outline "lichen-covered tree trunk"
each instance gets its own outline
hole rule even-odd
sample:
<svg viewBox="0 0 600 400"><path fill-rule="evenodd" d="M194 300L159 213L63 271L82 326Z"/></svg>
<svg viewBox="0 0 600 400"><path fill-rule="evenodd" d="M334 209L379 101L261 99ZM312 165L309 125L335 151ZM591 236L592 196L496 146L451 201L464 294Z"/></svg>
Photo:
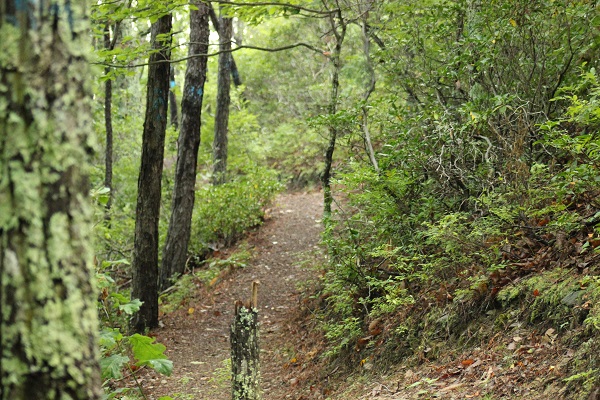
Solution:
<svg viewBox="0 0 600 400"><path fill-rule="evenodd" d="M165 246L163 253L160 275L160 288L164 289L170 284L170 280L173 276L184 272L191 229L192 213L194 204L197 161L200 140L201 112L205 79L207 67L207 57L191 57L207 53L210 32L208 22L208 7L205 3L196 2L197 10L190 10L190 35L189 58L187 65L181 109L182 116L181 127L178 142L178 153L170 221Z"/></svg>
<svg viewBox="0 0 600 400"><path fill-rule="evenodd" d="M0 399L5 400L59 399L93 400L102 397L96 337L98 327L90 241L90 215L88 169L93 143L90 107L90 72L87 53L90 48L86 3L57 0L36 3L8 0L0 5L0 154L0 305L1 326Z"/></svg>
<svg viewBox="0 0 600 400"><path fill-rule="evenodd" d="M213 184L218 185L226 182L228 145L228 126L230 99L230 87L231 79L230 75L231 67L231 56L232 18L220 18L219 40L220 46L218 80L217 105L215 119L215 131L213 145Z"/></svg>
<svg viewBox="0 0 600 400"><path fill-rule="evenodd" d="M132 319L131 326L133 331L139 332L158 326L158 248L159 242L158 227L160 210L161 188L165 135L167 119L170 67L169 62L170 56L172 17L168 14L158 19L152 26L151 34L152 46L157 52L150 55L147 88L146 111L143 133L141 165L139 174L133 261L132 297L144 302Z"/></svg>

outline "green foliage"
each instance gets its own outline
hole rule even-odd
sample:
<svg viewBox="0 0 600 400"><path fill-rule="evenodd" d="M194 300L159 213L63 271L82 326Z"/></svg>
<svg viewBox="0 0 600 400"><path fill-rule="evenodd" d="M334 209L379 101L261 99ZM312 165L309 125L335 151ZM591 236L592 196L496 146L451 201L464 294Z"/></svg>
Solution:
<svg viewBox="0 0 600 400"><path fill-rule="evenodd" d="M135 334L127 338L136 361L136 366L141 366L145 365L149 366L159 373L166 375L170 375L173 368L173 364L164 354L166 347L159 343L154 343L156 339L139 334Z"/></svg>
<svg viewBox="0 0 600 400"><path fill-rule="evenodd" d="M254 166L244 170L248 175L239 175L223 185L215 186L206 186L197 191L192 226L192 239L190 243L191 251L195 253L199 253L219 242L230 244L249 229L261 223L264 209L282 187L274 172L259 166Z"/></svg>
<svg viewBox="0 0 600 400"><path fill-rule="evenodd" d="M338 355L342 351L346 351L352 347L360 336L362 332L361 326L361 322L358 318L352 317L348 317L335 324L328 323L324 325L325 334L326 338L334 344L324 355L326 357L333 357Z"/></svg>
<svg viewBox="0 0 600 400"><path fill-rule="evenodd" d="M125 334L130 316L138 311L142 303L137 299L130 299L129 294L119 291L116 283L111 275L122 266L130 264L125 260L103 261L100 265L96 277L97 284L100 291L98 306L102 324L99 340L101 356L100 365L103 382L108 398L115 398L123 394L128 390L112 390L112 384L116 381L123 379L125 370L134 376L138 367L147 366L164 375L170 375L173 367L172 362L164 355L165 345L154 343L155 339L137 334L129 335Z"/></svg>

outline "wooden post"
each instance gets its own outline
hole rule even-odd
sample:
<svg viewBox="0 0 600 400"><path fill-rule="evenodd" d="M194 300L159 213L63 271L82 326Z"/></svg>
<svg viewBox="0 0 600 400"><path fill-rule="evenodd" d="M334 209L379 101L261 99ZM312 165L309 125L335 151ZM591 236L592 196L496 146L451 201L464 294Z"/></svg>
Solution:
<svg viewBox="0 0 600 400"><path fill-rule="evenodd" d="M230 333L231 347L232 383L232 400L260 400L260 387L259 383L260 377L259 357L258 330L258 308L257 310L258 280L252 283L252 295L250 301L244 303L238 300L235 304L235 314Z"/></svg>

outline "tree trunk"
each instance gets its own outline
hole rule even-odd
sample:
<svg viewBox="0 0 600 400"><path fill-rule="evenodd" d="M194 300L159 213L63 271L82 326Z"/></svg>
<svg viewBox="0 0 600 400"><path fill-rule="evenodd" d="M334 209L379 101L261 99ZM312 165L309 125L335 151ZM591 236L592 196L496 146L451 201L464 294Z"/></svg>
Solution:
<svg viewBox="0 0 600 400"><path fill-rule="evenodd" d="M144 302L132 319L131 326L133 331L139 332L158 326L158 250L159 240L158 229L161 194L161 184L167 116L170 67L168 62L157 62L163 60L169 60L171 41L170 35L172 23L171 14L162 17L152 25L152 48L159 51L150 56L148 74L146 111L142 143L142 153L138 187L134 247L132 266L133 275L131 296ZM160 40L156 38L160 35L169 39Z"/></svg>
<svg viewBox="0 0 600 400"><path fill-rule="evenodd" d="M174 91L172 90L176 87L175 74L175 68L171 65L170 72L170 81L169 102L170 123L176 131L179 127L178 114L177 99Z"/></svg>
<svg viewBox="0 0 600 400"><path fill-rule="evenodd" d="M200 143L201 113L204 86L207 68L207 57L191 57L200 54L207 54L210 31L208 23L208 6L202 2L196 2L197 10L190 10L190 36L189 59L187 65L181 111L182 115L181 128L178 141L178 153L170 221L162 261L162 266L160 274L160 288L164 289L169 286L172 276L184 273L191 228L192 214L194 204L197 161L199 147Z"/></svg>
<svg viewBox="0 0 600 400"><path fill-rule="evenodd" d="M227 167L228 126L230 99L230 86L231 56L232 18L220 18L219 40L220 46L218 80L217 107L215 118L215 131L213 145L213 184L217 185L225 183Z"/></svg>
<svg viewBox="0 0 600 400"><path fill-rule="evenodd" d="M170 123L174 128L176 131L178 128L178 118L177 99L175 94L173 90L169 90L169 105Z"/></svg>
<svg viewBox="0 0 600 400"><path fill-rule="evenodd" d="M113 165L113 137L112 114L112 79L110 78L105 81L104 115L105 123L106 144L105 153L105 173L104 186L109 189L108 198L105 208L106 209L105 218L109 223L110 219L110 209L112 205L113 194L112 189ZM107 23L104 33L104 44L106 49L112 50L114 47L113 41L111 41L109 24ZM110 71L110 67L106 67L104 72L108 75ZM114 35L114 39L116 42L117 34L115 30Z"/></svg>
<svg viewBox="0 0 600 400"><path fill-rule="evenodd" d="M36 3L35 7L14 0L4 1L0 9L0 97L0 337L2 353L0 363L0 399L8 400L55 399L94 400L102 397L98 359L96 293L92 283L91 214L88 173L93 144L89 79L92 75L86 53L90 47L85 2L72 2L67 11L65 2L54 0Z"/></svg>
<svg viewBox="0 0 600 400"><path fill-rule="evenodd" d="M242 84L241 76L240 75L232 53L229 53L230 57L230 63L231 77L234 84L237 87L241 86ZM209 11L210 19L213 25L214 29L218 32L220 32L220 27L221 25L212 5L209 2ZM240 40L237 44L238 47L242 45Z"/></svg>
<svg viewBox="0 0 600 400"><path fill-rule="evenodd" d="M361 125L364 137L364 142L366 151L375 171L379 174L380 171L373 147L370 135L368 117L369 119L369 112L368 101L376 86L376 75L372 63L370 53L370 41L368 33L367 17L369 8L366 12L362 12L363 18L362 30L363 50L365 57L365 65L369 78L369 82L363 96L362 115Z"/></svg>
<svg viewBox="0 0 600 400"><path fill-rule="evenodd" d="M333 15L330 15L330 22L335 38L334 48L331 55L331 60L333 67L329 109L328 111L330 116L336 115L337 108L339 85L339 76L341 68L341 50L346 31L346 24L341 15L338 11L337 21ZM324 197L324 215L327 219L331 214L331 210L333 199L330 185L333 156L336 144L338 129L333 122L330 122L329 129L329 140L325 155L325 164L321 179L323 187Z"/></svg>

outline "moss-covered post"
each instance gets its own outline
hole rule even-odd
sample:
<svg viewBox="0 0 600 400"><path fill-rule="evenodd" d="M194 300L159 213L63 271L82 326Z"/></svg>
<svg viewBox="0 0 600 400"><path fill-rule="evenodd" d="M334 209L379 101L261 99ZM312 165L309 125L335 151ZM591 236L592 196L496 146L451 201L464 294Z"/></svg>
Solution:
<svg viewBox="0 0 600 400"><path fill-rule="evenodd" d="M92 250L90 246L90 216L88 168L93 147L90 101L92 75L87 57L90 46L86 12L89 2L64 0L30 1L6 0L0 3L0 151L0 359L0 400L23 400L44 399L99 400L102 394L98 362L96 293L93 285Z"/></svg>
<svg viewBox="0 0 600 400"><path fill-rule="evenodd" d="M232 400L256 400L260 399L260 380L258 319L257 296L258 282L252 282L252 299L246 304L240 301L235 302L235 313L234 320L231 327L231 354L232 376Z"/></svg>

